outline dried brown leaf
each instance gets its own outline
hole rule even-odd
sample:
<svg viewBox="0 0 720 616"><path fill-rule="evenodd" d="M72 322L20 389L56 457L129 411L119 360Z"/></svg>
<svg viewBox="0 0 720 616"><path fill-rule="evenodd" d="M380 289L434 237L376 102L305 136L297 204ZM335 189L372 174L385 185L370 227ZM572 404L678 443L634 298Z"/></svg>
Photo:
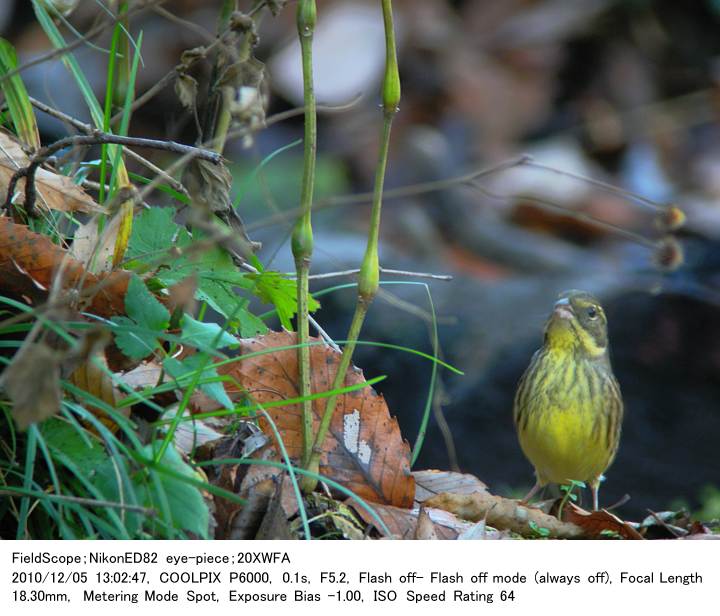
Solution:
<svg viewBox="0 0 720 616"><path fill-rule="evenodd" d="M416 503L422 503L426 500L438 494L446 492L457 494L471 494L475 492L485 491L487 488L483 482L473 475L449 471L431 470L413 471L416 486L415 499Z"/></svg>
<svg viewBox="0 0 720 616"><path fill-rule="evenodd" d="M414 493L414 482L410 469L410 447L402 438L396 418L391 417L383 397L366 387L338 397L336 408L320 461L320 472L343 485L365 499L405 507L411 506ZM277 332L256 338L241 340L241 352L245 354L264 350L268 353L230 364L218 371L231 376L242 387L240 391L228 385L228 394L236 399L246 395L261 404L299 397L297 358L296 349L272 350L278 347L292 346L296 341L295 333ZM267 408L278 429L290 457L296 461L302 456L302 429L300 404ZM318 393L330 390L341 355L323 344L311 347L312 383L313 391ZM326 399L313 400L313 431L317 431L325 407ZM363 383L364 379L360 370L349 370L344 386ZM271 435L272 431L263 417L259 419L265 433Z"/></svg>
<svg viewBox="0 0 720 616"><path fill-rule="evenodd" d="M43 342L24 343L0 377L0 386L6 391L12 402L11 412L20 430L26 430L32 423L41 421L59 412L61 397L60 384L62 353Z"/></svg>
<svg viewBox="0 0 720 616"><path fill-rule="evenodd" d="M252 539L256 536L263 520L267 513L270 500L275 490L275 485L272 479L266 479L255 484L246 496L246 502L244 506L238 508L231 516L229 533L228 538L233 540Z"/></svg>
<svg viewBox="0 0 720 616"><path fill-rule="evenodd" d="M196 79L185 73L179 73L175 81L175 92L183 107L191 111L195 108L198 91L198 83Z"/></svg>
<svg viewBox="0 0 720 616"><path fill-rule="evenodd" d="M70 256L66 250L51 242L48 237L32 232L27 226L16 224L8 218L0 216L0 290L23 297L38 303L46 300L56 274L61 270L63 277L63 289L67 291L81 287L87 296L82 301L88 311L103 317L125 314L124 301L130 277L130 272L117 271L97 276L86 271L82 264Z"/></svg>
<svg viewBox="0 0 720 616"><path fill-rule="evenodd" d="M69 177L56 174L46 169L40 168L36 172L35 183L38 195L38 203L50 209L67 212L75 212L95 213L104 211L81 187L75 184ZM31 162L18 142L4 131L0 131L0 195L6 195L10 179L17 170L25 167ZM23 177L16 186L16 203L22 203L24 193L25 181Z"/></svg>
<svg viewBox="0 0 720 616"><path fill-rule="evenodd" d="M116 388L112 379L107 371L107 365L103 352L97 352L94 356L86 361L72 372L68 379L72 383L81 389L89 393L99 400L112 407L116 407L118 401L122 398L122 394ZM118 426L112 418L101 408L96 406L85 404L85 408L91 412L107 427L113 432L117 432ZM130 407L117 410L127 418L130 413Z"/></svg>
<svg viewBox="0 0 720 616"><path fill-rule="evenodd" d="M134 389L142 389L148 387L154 387L160 384L160 380L163 374L162 366L155 360L142 362L133 369L122 374L121 377L125 384Z"/></svg>
<svg viewBox="0 0 720 616"><path fill-rule="evenodd" d="M419 508L412 509L412 510L374 503L370 505L378 517L383 521L393 537L401 539L412 539L418 523ZM473 524L441 509L423 508L433 525L437 538L443 540L455 540L463 533L471 529ZM374 517L363 507L350 500L348 502L362 519L365 523L374 527L381 533L383 532Z"/></svg>
<svg viewBox="0 0 720 616"><path fill-rule="evenodd" d="M572 503L567 503L563 511L563 519L568 522L582 528L586 536L601 538L606 532L616 533L625 539L639 540L644 539L642 535L628 523L611 513L605 510L594 511L590 512L583 509Z"/></svg>
<svg viewBox="0 0 720 616"><path fill-rule="evenodd" d="M106 220L102 230L100 230L100 217L96 216L84 224L79 225L73 237L73 242L69 250L70 255L81 262L88 271L98 272L111 270L113 266L113 259L117 237L122 221L122 216L113 216Z"/></svg>
<svg viewBox="0 0 720 616"><path fill-rule="evenodd" d="M415 540L437 540L438 536L433 523L426 509L421 507L419 513L417 520L414 537Z"/></svg>
<svg viewBox="0 0 720 616"><path fill-rule="evenodd" d="M484 491L464 495L443 493L425 501L424 505L430 507L436 507L450 512L464 519L476 522L484 519L488 525L501 530L509 530L525 536L536 536L535 528L546 528L550 537L559 538L579 538L586 535L585 529L569 522L562 521L537 509L521 505L517 500L507 499Z"/></svg>

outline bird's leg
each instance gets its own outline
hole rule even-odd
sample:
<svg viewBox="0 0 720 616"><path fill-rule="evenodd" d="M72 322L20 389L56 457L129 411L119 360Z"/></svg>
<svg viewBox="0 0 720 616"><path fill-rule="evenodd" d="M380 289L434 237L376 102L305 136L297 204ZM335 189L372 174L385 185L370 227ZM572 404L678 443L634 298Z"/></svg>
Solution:
<svg viewBox="0 0 720 616"><path fill-rule="evenodd" d="M532 489L528 493L520 502L523 505L527 505L529 501L544 485L537 479L536 482Z"/></svg>
<svg viewBox="0 0 720 616"><path fill-rule="evenodd" d="M590 483L590 487L593 501L593 510L598 512L599 508L599 492L601 480L599 477Z"/></svg>

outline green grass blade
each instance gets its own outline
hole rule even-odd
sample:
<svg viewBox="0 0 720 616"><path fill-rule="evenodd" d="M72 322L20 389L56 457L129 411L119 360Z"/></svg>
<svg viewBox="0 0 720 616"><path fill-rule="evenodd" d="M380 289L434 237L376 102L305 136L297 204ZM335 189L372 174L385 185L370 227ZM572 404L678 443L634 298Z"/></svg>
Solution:
<svg viewBox="0 0 720 616"><path fill-rule="evenodd" d="M25 461L23 471L23 488L29 490L33 483L35 464L37 449L37 430L29 430L27 436ZM24 539L27 528L30 503L30 499L26 497L21 500L16 539Z"/></svg>
<svg viewBox="0 0 720 616"><path fill-rule="evenodd" d="M0 84L16 134L25 145L29 146L34 150L38 150L41 146L37 124L33 109L29 99L27 91L19 74L15 74L8 79L1 80ZM0 38L0 77L16 69L18 65L15 49L7 40Z"/></svg>

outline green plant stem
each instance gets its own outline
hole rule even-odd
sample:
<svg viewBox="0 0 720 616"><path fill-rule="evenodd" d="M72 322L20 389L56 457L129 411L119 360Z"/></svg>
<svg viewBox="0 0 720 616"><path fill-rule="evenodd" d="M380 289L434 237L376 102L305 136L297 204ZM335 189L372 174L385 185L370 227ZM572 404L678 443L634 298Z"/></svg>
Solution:
<svg viewBox="0 0 720 616"><path fill-rule="evenodd" d="M231 88L223 87L220 93L221 98L220 103L220 107L216 124L212 144L212 149L218 153L222 154L232 120L232 115L230 111L233 93Z"/></svg>
<svg viewBox="0 0 720 616"><path fill-rule="evenodd" d="M348 333L347 342L344 348L331 389L336 390L340 389L343 385L369 305L365 298L359 297L356 306ZM322 453L322 446L328 432L338 399L337 392L328 398L325 408L310 454L308 462L305 466L310 473L318 474L320 457ZM307 493L312 492L317 484L317 479L307 474L303 479L303 490Z"/></svg>
<svg viewBox="0 0 720 616"><path fill-rule="evenodd" d="M386 47L386 62L382 93L384 117L381 135L380 150L376 167L371 218L366 250L358 277L358 298L342 356L331 388L335 390L343 385L368 310L378 291L380 270L379 265L378 248L383 192L393 118L397 112L400 96L400 83L397 63L391 5L390 0L382 0L385 29ZM306 468L313 473L318 473L323 444L330 426L337 402L337 394L329 397L317 432ZM311 492L318 482L310 476L306 476L302 486L306 492Z"/></svg>
<svg viewBox="0 0 720 616"><path fill-rule="evenodd" d="M118 55L117 62L117 71L115 87L113 93L113 102L116 107L123 107L130 86L131 76L131 64L130 43L128 34L130 31L128 12L128 0L120 1L117 13L118 25L123 31L118 43L117 51ZM130 93L130 98L134 99L134 93ZM140 53L138 48L135 53ZM113 129L117 128L113 125Z"/></svg>
<svg viewBox="0 0 720 616"><path fill-rule="evenodd" d="M299 0L297 11L297 28L301 47L304 97L304 165L300 201L301 215L295 226L292 236L292 248L297 274L297 322L298 360L300 396L304 398L302 405L303 453L302 466L306 467L310 459L313 440L313 404L309 397L312 393L311 380L311 365L309 341L308 299L309 293L309 274L313 248L313 239L311 214L314 186L317 145L317 124L312 62L312 47L316 15L315 0Z"/></svg>

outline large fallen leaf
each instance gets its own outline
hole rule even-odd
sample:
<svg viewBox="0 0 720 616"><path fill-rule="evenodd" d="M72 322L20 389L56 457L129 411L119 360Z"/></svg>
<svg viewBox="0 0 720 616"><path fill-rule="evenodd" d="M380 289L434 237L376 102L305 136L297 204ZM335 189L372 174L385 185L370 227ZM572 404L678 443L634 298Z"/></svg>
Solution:
<svg viewBox="0 0 720 616"><path fill-rule="evenodd" d="M373 503L371 506L376 515L382 520L394 538L403 539L411 539L416 536L420 511L420 508L408 509ZM433 531L438 539L445 540L454 540L474 527L473 523L462 519L449 512L440 509L424 508L422 509L433 526ZM374 526L379 532L383 532L374 516L363 507L353 501L347 501L353 508L366 524ZM487 538L499 538L500 532L488 529Z"/></svg>
<svg viewBox="0 0 720 616"><path fill-rule="evenodd" d="M412 506L415 487L410 468L410 447L402 438L397 420L391 417L384 398L367 387L339 396L329 432L323 446L320 468L322 474L340 483L364 499L404 507ZM241 340L242 355L265 350L270 352L230 364L219 371L232 377L241 387L227 386L228 394L236 399L246 395L259 404L266 404L299 397L297 349L272 350L297 344L295 333L276 332L264 336ZM266 408L278 429L290 457L297 462L302 454L301 409L299 403ZM311 346L312 392L317 393L330 391L341 355L324 345ZM313 426L316 433L325 407L326 398L313 400ZM350 369L343 385L348 386L365 382L360 370ZM267 435L274 434L265 418L261 416L260 424Z"/></svg>
<svg viewBox="0 0 720 616"><path fill-rule="evenodd" d="M105 317L125 314L125 296L130 278L130 272L117 271L97 276L86 271L83 265L72 257L58 245L54 244L45 236L32 232L27 226L16 224L8 217L0 217L0 291L17 295L39 304L46 299L56 273L63 272L63 290L83 288L82 298L78 298L78 303L91 313Z"/></svg>
<svg viewBox="0 0 720 616"><path fill-rule="evenodd" d="M46 169L38 168L35 178L35 183L38 196L37 203L50 209L67 212L76 212L95 213L104 211L81 187L74 183L69 177L56 174ZM0 194L4 200L7 193L9 181L16 171L27 166L30 160L18 142L5 132L0 131ZM17 196L14 202L20 204L24 201L25 179L23 178L17 184L15 189Z"/></svg>

